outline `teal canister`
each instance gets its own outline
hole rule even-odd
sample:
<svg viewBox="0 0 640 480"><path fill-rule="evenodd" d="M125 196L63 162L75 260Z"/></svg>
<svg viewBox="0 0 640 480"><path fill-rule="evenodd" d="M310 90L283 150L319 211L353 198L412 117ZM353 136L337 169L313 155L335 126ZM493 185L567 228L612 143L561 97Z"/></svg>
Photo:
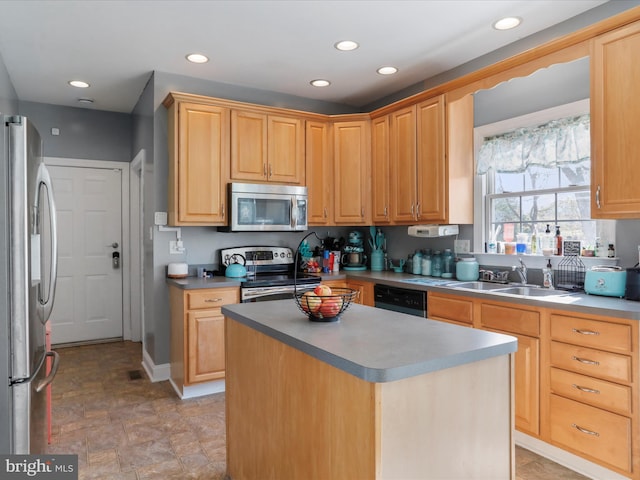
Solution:
<svg viewBox="0 0 640 480"><path fill-rule="evenodd" d="M442 259L441 252L437 250L436 250L433 256L432 255L431 275L434 277L441 277L442 275Z"/></svg>
<svg viewBox="0 0 640 480"><path fill-rule="evenodd" d="M479 276L479 264L475 258L471 257L472 258L463 258L458 261L456 265L456 279L463 281L474 281L478 280Z"/></svg>

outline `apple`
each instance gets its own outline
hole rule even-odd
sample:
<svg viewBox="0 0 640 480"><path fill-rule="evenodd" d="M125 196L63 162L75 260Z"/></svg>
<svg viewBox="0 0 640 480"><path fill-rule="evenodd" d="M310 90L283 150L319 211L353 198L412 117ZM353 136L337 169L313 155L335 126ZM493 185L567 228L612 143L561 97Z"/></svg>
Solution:
<svg viewBox="0 0 640 480"><path fill-rule="evenodd" d="M324 317L334 317L339 314L343 304L343 299L339 296L331 296L329 297L323 298L319 311Z"/></svg>
<svg viewBox="0 0 640 480"><path fill-rule="evenodd" d="M300 300L300 304L303 310L308 313L316 313L319 309L321 307L322 301L313 291L309 291L304 293Z"/></svg>
<svg viewBox="0 0 640 480"><path fill-rule="evenodd" d="M325 296L329 296L333 293L330 287L326 285L320 285L316 286L313 291L316 295L321 297Z"/></svg>

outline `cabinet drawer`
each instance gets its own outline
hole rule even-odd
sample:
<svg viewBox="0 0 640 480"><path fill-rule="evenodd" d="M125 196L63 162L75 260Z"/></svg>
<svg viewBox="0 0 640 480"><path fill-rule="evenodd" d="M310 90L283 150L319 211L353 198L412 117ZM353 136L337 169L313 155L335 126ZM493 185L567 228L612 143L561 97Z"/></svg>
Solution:
<svg viewBox="0 0 640 480"><path fill-rule="evenodd" d="M490 304L481 304L481 325L484 327L536 337L540 336L539 316L538 312L509 307Z"/></svg>
<svg viewBox="0 0 640 480"><path fill-rule="evenodd" d="M629 418L615 414L571 400L566 399L555 395L551 395L550 403L551 437L552 442L566 447L570 450L586 454L607 464L626 471L631 471L631 422Z"/></svg>
<svg viewBox="0 0 640 480"><path fill-rule="evenodd" d="M551 335L553 339L584 346L624 353L630 352L632 343L631 334L631 326L622 324L606 322L575 317L551 314Z"/></svg>
<svg viewBox="0 0 640 480"><path fill-rule="evenodd" d="M623 355L552 341L551 344L551 364L557 367L591 376L617 381L631 382L631 357Z"/></svg>
<svg viewBox="0 0 640 480"><path fill-rule="evenodd" d="M427 304L427 317L435 319L450 320L467 324L473 324L473 305L472 301L466 300L459 298L446 297L438 295L429 294Z"/></svg>
<svg viewBox="0 0 640 480"><path fill-rule="evenodd" d="M555 368L550 368L550 381L552 394L553 393L567 397L602 408L624 414L631 415L631 388L629 387Z"/></svg>
<svg viewBox="0 0 640 480"><path fill-rule="evenodd" d="M218 307L229 304L239 303L239 288L221 288L217 289L209 289L187 292L187 309L191 310L198 309L209 309Z"/></svg>

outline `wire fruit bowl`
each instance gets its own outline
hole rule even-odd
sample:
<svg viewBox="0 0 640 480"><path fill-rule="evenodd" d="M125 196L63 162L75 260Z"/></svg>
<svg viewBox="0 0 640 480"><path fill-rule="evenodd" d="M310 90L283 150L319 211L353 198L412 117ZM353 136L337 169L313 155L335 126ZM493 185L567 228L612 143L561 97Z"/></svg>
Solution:
<svg viewBox="0 0 640 480"><path fill-rule="evenodd" d="M333 322L339 320L340 314L344 312L357 297L360 292L347 288L331 288L325 285L321 285L312 291L300 292L296 292L295 297L296 303L301 311L306 315L310 321L323 322Z"/></svg>

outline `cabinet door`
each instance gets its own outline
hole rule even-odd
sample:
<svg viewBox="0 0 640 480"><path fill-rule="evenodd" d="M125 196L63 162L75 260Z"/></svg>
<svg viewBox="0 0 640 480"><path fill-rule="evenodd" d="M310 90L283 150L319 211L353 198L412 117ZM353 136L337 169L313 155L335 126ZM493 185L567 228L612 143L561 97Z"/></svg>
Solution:
<svg viewBox="0 0 640 480"><path fill-rule="evenodd" d="M389 115L372 120L372 219L375 224L389 223L390 219L390 187L391 183L390 176L391 172L390 168L389 123Z"/></svg>
<svg viewBox="0 0 640 480"><path fill-rule="evenodd" d="M225 210L226 184L228 180L229 156L229 110L225 108L184 102L179 102L178 107L177 145L174 144L169 177L169 224L174 225L224 225L226 221Z"/></svg>
<svg viewBox="0 0 640 480"><path fill-rule="evenodd" d="M540 395L539 364L540 350L540 339L499 330L485 329L516 337L518 342L518 349L515 354L514 390L515 402L515 425L518 430L535 435L539 435Z"/></svg>
<svg viewBox="0 0 640 480"><path fill-rule="evenodd" d="M640 49L640 22L597 37L593 42L591 61L591 163L592 173L591 218L640 218L640 170L638 166L638 151L640 151L640 137L637 131L640 124L640 104L637 100L640 95L640 64L637 53Z"/></svg>
<svg viewBox="0 0 640 480"><path fill-rule="evenodd" d="M392 219L396 222L412 223L416 220L419 207L418 203L416 177L416 105L390 114L391 118L390 133L390 145L391 149L390 162L393 167L391 173Z"/></svg>
<svg viewBox="0 0 640 480"><path fill-rule="evenodd" d="M359 294L355 302L356 303L368 306L374 306L374 302L373 283L369 282L363 282L351 280L347 280L348 287L359 292Z"/></svg>
<svg viewBox="0 0 640 480"><path fill-rule="evenodd" d="M269 181L294 184L304 184L305 175L304 164L304 121L300 119L269 115L267 119L268 125L267 134L268 154L267 177Z"/></svg>
<svg viewBox="0 0 640 480"><path fill-rule="evenodd" d="M231 115L231 179L241 181L266 181L268 169L267 160L267 119L266 115L236 110L232 110Z"/></svg>
<svg viewBox="0 0 640 480"><path fill-rule="evenodd" d="M329 123L308 121L306 125L306 180L308 195L308 225L330 225L332 221L332 198L333 180L329 128Z"/></svg>
<svg viewBox="0 0 640 480"><path fill-rule="evenodd" d="M219 309L189 312L188 317L187 364L187 376L185 384L189 384L223 378L225 373L224 332L224 317Z"/></svg>
<svg viewBox="0 0 640 480"><path fill-rule="evenodd" d="M417 105L417 179L418 221L441 222L446 223L447 219L446 204L447 186L447 174L445 152L445 105L444 96L442 95L423 102Z"/></svg>
<svg viewBox="0 0 640 480"><path fill-rule="evenodd" d="M334 176L335 180L334 201L334 220L336 224L357 225L367 225L371 223L370 200L370 150L369 125L367 120L336 122L333 127L334 145Z"/></svg>

